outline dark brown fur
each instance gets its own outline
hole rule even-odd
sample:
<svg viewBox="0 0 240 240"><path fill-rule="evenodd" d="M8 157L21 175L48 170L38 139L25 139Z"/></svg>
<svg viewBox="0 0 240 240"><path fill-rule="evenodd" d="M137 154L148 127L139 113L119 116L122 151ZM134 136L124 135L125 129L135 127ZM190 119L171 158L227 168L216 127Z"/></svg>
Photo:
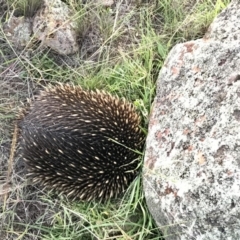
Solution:
<svg viewBox="0 0 240 240"><path fill-rule="evenodd" d="M134 150L142 150L144 135L139 126L140 122L140 118L132 105L124 100L112 96L104 92L83 91L80 87L75 87L67 85L49 88L42 92L36 99L31 106L27 114L22 120L20 124L22 141L21 141L22 155L27 164L29 174L36 182L40 182L49 188L55 189L71 197L83 200L90 200L95 199L102 200L115 197L126 189L133 180L138 172L139 156Z"/></svg>

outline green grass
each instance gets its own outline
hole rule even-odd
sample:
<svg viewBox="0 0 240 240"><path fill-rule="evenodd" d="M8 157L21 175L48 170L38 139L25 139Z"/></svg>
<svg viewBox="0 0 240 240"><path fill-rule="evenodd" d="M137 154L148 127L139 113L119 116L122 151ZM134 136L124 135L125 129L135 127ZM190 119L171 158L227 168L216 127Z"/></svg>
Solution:
<svg viewBox="0 0 240 240"><path fill-rule="evenodd" d="M8 123L15 119L22 102L26 102L26 97L31 97L39 87L58 82L69 82L80 85L86 89L103 89L111 93L132 101L142 116L143 120L143 127L147 133L148 118L155 95L156 81L160 70L169 52L174 45L180 42L201 38L216 15L227 6L229 0L203 0L199 1L163 0L139 1L131 5L118 4L112 9L94 5L89 1L85 4L81 4L76 0L64 0L74 12L73 18L77 21L81 48L80 54L73 57L59 56L48 49L39 49L39 43L32 39L28 46L22 50L17 50L7 38L3 30L3 24L0 25L0 73L0 89L8 89L0 94L0 144L11 142L12 125ZM14 170L11 177L12 187L9 191L8 198L0 198L1 209L0 214L0 233L4 238L25 239L48 239L68 240L77 239L105 239L130 240L161 239L161 234L147 209L143 194L141 174L137 177L123 197L117 200L99 204L94 202L89 203L73 202L62 196L56 196L53 192L43 191L37 187L31 187L24 174L19 174L17 170ZM7 12L1 22L7 21L10 16L10 9L15 10L15 15L33 16L39 5L39 1L22 0L18 1L7 1ZM5 167L1 171L0 175L5 175L8 163L7 153L3 151L0 157ZM15 83L11 91L6 87L11 83ZM14 164L18 166L19 157L17 155ZM84 39L92 40L92 44L85 43ZM140 153L140 167L144 158ZM5 183L1 176L0 186ZM95 34L96 39L89 37ZM162 226L163 232L167 226Z"/></svg>

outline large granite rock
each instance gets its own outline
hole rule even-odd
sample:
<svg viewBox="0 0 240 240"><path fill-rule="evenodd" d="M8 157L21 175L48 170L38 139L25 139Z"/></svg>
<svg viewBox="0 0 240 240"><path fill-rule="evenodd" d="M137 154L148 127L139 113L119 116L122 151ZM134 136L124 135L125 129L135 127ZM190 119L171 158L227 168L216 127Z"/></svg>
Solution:
<svg viewBox="0 0 240 240"><path fill-rule="evenodd" d="M158 226L162 230L166 240L175 239L188 240L223 240L240 240L240 38L240 1L233 1L215 20L210 27L205 38L176 45L171 51L159 75L157 83L157 95L154 101L149 126L149 131L147 139L143 178L144 188L147 204Z"/></svg>

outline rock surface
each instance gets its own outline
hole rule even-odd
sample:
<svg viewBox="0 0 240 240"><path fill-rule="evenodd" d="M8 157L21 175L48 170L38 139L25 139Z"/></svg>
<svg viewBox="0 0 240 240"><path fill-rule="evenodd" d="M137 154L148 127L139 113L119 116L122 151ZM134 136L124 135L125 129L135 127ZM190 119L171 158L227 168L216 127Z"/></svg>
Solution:
<svg viewBox="0 0 240 240"><path fill-rule="evenodd" d="M239 1L234 1L213 22L205 38L176 45L170 53L160 73L157 83L157 95L154 102L150 118L144 165L143 180L145 195L149 209L164 235L166 240L175 239L187 240L240 239L240 67L240 17L240 5Z"/></svg>
<svg viewBox="0 0 240 240"><path fill-rule="evenodd" d="M113 5L114 4L114 0L96 0L96 4L97 4L101 5L105 7L109 7Z"/></svg>
<svg viewBox="0 0 240 240"><path fill-rule="evenodd" d="M39 10L34 18L33 25L33 31L36 37L41 41L42 41L42 45L46 45L60 54L64 55L77 53L78 49L76 29L77 26L73 19L73 15L66 4L59 0L45 0L44 6Z"/></svg>
<svg viewBox="0 0 240 240"><path fill-rule="evenodd" d="M9 19L4 25L3 28L6 35L9 41L11 41L18 49L22 49L27 46L30 42L32 31L32 24L30 19L22 16L23 17L16 17L12 15Z"/></svg>

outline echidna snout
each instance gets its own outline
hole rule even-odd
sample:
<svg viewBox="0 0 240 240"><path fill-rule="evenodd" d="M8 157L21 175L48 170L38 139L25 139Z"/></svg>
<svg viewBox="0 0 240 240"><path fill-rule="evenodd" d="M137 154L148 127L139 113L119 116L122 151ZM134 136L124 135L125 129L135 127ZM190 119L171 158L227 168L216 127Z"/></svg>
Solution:
<svg viewBox="0 0 240 240"><path fill-rule="evenodd" d="M31 106L20 124L22 140L21 141L22 155L27 164L29 174L34 181L42 183L43 185L57 190L71 197L78 198L82 200L89 200L96 199L101 200L115 197L126 189L136 176L139 162L138 155L135 150L142 150L144 135L140 127L140 118L131 104L123 100L101 91L85 91L78 87L66 85L62 85L54 87L48 88L41 92Z"/></svg>

